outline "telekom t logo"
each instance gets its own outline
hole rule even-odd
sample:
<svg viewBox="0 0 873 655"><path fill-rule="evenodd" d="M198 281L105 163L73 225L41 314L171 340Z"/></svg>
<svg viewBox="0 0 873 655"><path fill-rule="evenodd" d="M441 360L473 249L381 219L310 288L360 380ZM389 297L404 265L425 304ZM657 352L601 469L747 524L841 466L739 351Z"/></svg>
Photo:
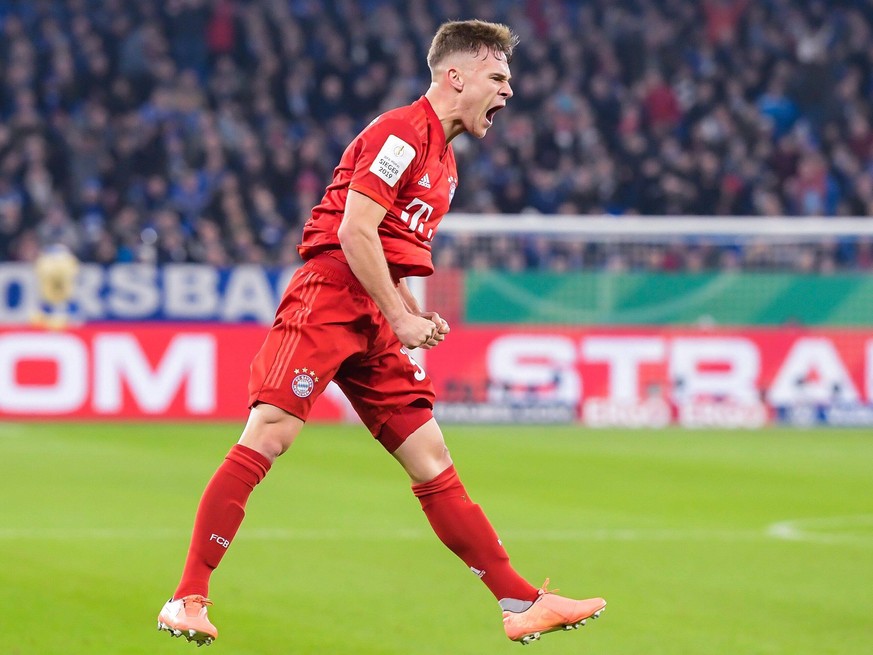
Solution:
<svg viewBox="0 0 873 655"><path fill-rule="evenodd" d="M407 211L401 211L401 218L408 226L411 231L424 235L425 233L425 224L429 219L433 211L433 207L418 198L413 198L405 209L411 210L417 207L416 211L410 215ZM429 241L433 235L433 230L428 228L426 237Z"/></svg>

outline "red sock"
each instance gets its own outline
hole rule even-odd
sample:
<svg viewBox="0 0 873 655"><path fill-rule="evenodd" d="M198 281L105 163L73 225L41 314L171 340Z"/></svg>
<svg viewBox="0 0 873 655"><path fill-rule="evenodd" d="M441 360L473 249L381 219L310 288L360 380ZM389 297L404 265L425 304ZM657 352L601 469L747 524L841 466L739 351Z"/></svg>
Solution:
<svg viewBox="0 0 873 655"><path fill-rule="evenodd" d="M443 543L477 574L498 600L509 598L531 601L537 599L537 590L519 575L510 565L509 558L493 528L479 505L469 499L454 467L450 466L431 481L413 485L412 490L419 499L423 509L434 531Z"/></svg>
<svg viewBox="0 0 873 655"><path fill-rule="evenodd" d="M253 489L265 477L272 464L257 451L237 443L231 448L224 461L218 468L205 489L197 509L192 536L181 580L174 595L174 599L193 594L207 595L210 576L221 560L235 535L245 515L244 509L248 498Z"/></svg>

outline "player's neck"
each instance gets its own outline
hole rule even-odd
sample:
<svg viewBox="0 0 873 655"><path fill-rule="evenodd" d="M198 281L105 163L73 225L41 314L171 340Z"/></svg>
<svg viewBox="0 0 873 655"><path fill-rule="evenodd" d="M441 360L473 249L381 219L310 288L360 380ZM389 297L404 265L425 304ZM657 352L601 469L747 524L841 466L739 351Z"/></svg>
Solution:
<svg viewBox="0 0 873 655"><path fill-rule="evenodd" d="M441 123L446 139L446 146L457 136L465 131L454 97L447 97L436 84L432 84L425 94L425 96L430 103Z"/></svg>

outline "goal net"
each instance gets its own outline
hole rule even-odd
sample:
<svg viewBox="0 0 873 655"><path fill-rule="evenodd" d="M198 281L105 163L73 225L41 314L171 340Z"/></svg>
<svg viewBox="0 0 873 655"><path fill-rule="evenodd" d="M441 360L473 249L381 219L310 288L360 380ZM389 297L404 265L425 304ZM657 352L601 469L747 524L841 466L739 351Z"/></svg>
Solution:
<svg viewBox="0 0 873 655"><path fill-rule="evenodd" d="M873 277L873 221L860 218L821 219L803 218L641 217L602 218L526 215L516 216L455 214L444 218L434 249L437 273L423 283L427 305L450 320L452 347L427 353L427 368L438 385L442 420L581 421L590 425L710 425L753 427L775 422L860 424L873 421Z"/></svg>

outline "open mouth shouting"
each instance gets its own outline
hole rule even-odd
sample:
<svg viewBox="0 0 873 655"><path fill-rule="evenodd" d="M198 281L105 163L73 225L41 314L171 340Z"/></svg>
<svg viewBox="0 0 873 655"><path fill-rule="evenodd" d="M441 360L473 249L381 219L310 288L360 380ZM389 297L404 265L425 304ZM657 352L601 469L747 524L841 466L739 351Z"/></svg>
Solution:
<svg viewBox="0 0 873 655"><path fill-rule="evenodd" d="M497 112L505 107L505 104L501 103L493 106L488 109L485 114L485 120L489 128L493 123L494 116Z"/></svg>

